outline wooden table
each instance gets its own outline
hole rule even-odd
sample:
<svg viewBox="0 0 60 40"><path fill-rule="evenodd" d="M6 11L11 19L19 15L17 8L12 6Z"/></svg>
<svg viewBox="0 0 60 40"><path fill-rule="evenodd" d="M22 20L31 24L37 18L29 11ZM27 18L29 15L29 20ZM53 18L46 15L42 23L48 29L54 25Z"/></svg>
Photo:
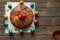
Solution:
<svg viewBox="0 0 60 40"><path fill-rule="evenodd" d="M3 16L5 13L4 7L5 7L6 2L12 1L10 2L16 2L17 1L18 2L20 0L0 0L0 40L51 40L52 36L51 34L56 30L60 30L60 0L25 0L23 1L30 2L35 2L36 4L36 10L40 12L39 13L37 20L38 18L39 22L38 26L37 26L35 31L35 35L33 35L25 33L24 36L20 36L20 34L13 34L15 35L11 37L7 34L5 34L4 30L5 32L5 27L3 26L4 20Z"/></svg>

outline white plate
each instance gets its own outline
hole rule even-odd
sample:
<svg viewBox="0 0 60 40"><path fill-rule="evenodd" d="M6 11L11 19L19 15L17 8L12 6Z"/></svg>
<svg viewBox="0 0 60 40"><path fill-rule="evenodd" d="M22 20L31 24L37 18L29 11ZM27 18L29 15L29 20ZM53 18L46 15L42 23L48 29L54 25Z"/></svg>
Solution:
<svg viewBox="0 0 60 40"><path fill-rule="evenodd" d="M14 34L15 33L19 33L18 29L14 27L15 26L11 23L10 18L10 13L12 10L13 9L18 5L19 5L19 2L7 2L7 4L5 6L5 13L8 17L8 19L4 21L8 23L8 27L5 29L5 33L8 33L8 30L12 30ZM35 29L34 21L35 19L34 10L35 12L35 3L33 1L34 5L34 8L31 8L30 5L32 2L24 2L24 6L25 5L32 9L34 17L33 15L33 21L29 28L24 29L23 28L24 32L30 33L30 29L32 28ZM12 6L13 4L12 9L9 9L8 7L8 4L12 4ZM18 30L15 30L16 29Z"/></svg>

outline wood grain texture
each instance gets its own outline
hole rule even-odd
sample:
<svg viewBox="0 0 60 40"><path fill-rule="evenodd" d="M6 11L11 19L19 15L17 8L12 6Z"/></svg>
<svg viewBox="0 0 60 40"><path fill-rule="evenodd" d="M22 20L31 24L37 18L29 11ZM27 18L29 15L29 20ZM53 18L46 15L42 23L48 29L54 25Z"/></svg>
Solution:
<svg viewBox="0 0 60 40"><path fill-rule="evenodd" d="M54 2L60 2L60 0L49 0L47 1Z"/></svg>
<svg viewBox="0 0 60 40"><path fill-rule="evenodd" d="M39 11L38 17L35 18L39 20L39 23L37 27L36 25L35 35L30 35L32 34L25 33L24 36L20 36L19 32L18 34L14 34L13 38L12 36L11 38L8 33L7 35L5 32L5 27L3 26L4 20L3 16L5 13L4 4L5 6L6 2L12 1L10 2L16 2L17 1L18 2L20 0L4 0L6 1L2 0L0 3L0 40L51 40L52 36L52 33L56 30L60 30L60 0L25 0L23 1L30 2L35 2L36 4L36 10Z"/></svg>
<svg viewBox="0 0 60 40"><path fill-rule="evenodd" d="M1 36L1 38L0 36L1 40L7 39L5 40L50 40L51 39L51 35L50 34L46 35L48 34L42 34L44 35L40 34L42 35L38 34L33 36L25 34L24 36L12 36L14 37L6 36ZM48 38L48 36L49 36L49 37Z"/></svg>

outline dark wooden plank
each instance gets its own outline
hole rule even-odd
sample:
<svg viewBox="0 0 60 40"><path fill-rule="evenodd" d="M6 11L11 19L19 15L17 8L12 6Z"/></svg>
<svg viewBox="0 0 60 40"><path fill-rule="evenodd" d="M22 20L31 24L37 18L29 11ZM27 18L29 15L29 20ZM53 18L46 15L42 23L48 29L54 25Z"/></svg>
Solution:
<svg viewBox="0 0 60 40"><path fill-rule="evenodd" d="M7 40L51 40L51 35L49 34L46 34L42 35L36 35L32 36L30 35L26 35L22 37L23 36L12 36L14 37L6 36L0 36L1 39L4 40L4 39Z"/></svg>
<svg viewBox="0 0 60 40"><path fill-rule="evenodd" d="M0 2L7 2L11 0L9 0L0 0Z"/></svg>
<svg viewBox="0 0 60 40"><path fill-rule="evenodd" d="M49 0L47 1L54 2L60 2L60 0Z"/></svg>
<svg viewBox="0 0 60 40"><path fill-rule="evenodd" d="M26 1L35 2L39 3L37 2L42 3L46 3L48 1L46 0L39 0L41 1L35 0L24 0Z"/></svg>
<svg viewBox="0 0 60 40"><path fill-rule="evenodd" d="M60 2L56 3L58 2L47 2L47 8L60 8Z"/></svg>
<svg viewBox="0 0 60 40"><path fill-rule="evenodd" d="M60 25L60 17L39 17L38 20L39 20L39 24L37 25Z"/></svg>
<svg viewBox="0 0 60 40"><path fill-rule="evenodd" d="M47 3L36 3L36 8L47 8Z"/></svg>
<svg viewBox="0 0 60 40"><path fill-rule="evenodd" d="M5 8L5 3L0 3L0 8Z"/></svg>
<svg viewBox="0 0 60 40"><path fill-rule="evenodd" d="M37 16L60 16L60 9L44 9L40 8L42 9L38 8L40 9L36 9L39 10L39 15Z"/></svg>
<svg viewBox="0 0 60 40"><path fill-rule="evenodd" d="M5 13L5 8L0 8L0 11L4 11Z"/></svg>
<svg viewBox="0 0 60 40"><path fill-rule="evenodd" d="M46 3L36 3L36 7L39 8L60 8L60 3L52 2L48 2Z"/></svg>
<svg viewBox="0 0 60 40"><path fill-rule="evenodd" d="M5 21L3 16L2 19L0 16L0 24L4 24Z"/></svg>
<svg viewBox="0 0 60 40"><path fill-rule="evenodd" d="M0 9L0 17L3 17L5 13L5 11L1 11Z"/></svg>
<svg viewBox="0 0 60 40"><path fill-rule="evenodd" d="M60 26L36 26L36 34L52 34L54 31L59 30L60 30Z"/></svg>

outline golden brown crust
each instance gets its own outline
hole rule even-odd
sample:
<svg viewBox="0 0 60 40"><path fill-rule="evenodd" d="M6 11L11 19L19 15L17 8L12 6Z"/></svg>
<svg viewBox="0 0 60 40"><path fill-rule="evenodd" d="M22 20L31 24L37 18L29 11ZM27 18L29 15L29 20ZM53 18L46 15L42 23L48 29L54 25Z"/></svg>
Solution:
<svg viewBox="0 0 60 40"><path fill-rule="evenodd" d="M20 5L22 6L17 6L11 11L10 18L11 22L15 27L20 28L24 28L28 26L32 23L33 18L33 14L32 10L28 7L24 5ZM26 15L25 19L21 20L18 18L18 15L22 13L20 12L24 12Z"/></svg>

